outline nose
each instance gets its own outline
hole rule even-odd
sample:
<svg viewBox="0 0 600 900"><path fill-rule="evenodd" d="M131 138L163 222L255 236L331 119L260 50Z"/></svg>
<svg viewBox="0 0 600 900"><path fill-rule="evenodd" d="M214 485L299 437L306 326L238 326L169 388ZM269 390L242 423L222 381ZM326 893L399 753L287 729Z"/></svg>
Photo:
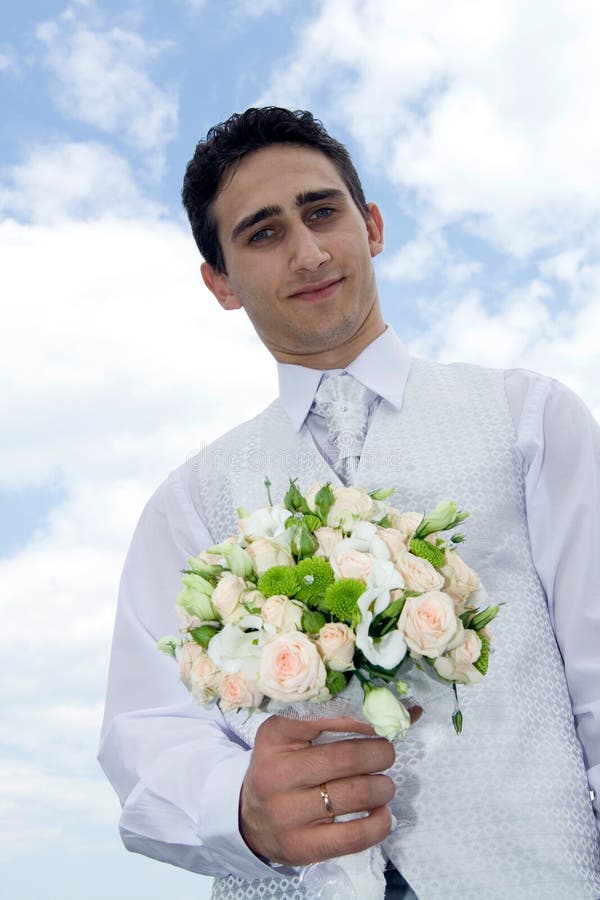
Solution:
<svg viewBox="0 0 600 900"><path fill-rule="evenodd" d="M322 245L322 238L303 223L293 233L291 242L290 263L290 268L292 272L305 271L316 271L321 264L331 260L331 255Z"/></svg>

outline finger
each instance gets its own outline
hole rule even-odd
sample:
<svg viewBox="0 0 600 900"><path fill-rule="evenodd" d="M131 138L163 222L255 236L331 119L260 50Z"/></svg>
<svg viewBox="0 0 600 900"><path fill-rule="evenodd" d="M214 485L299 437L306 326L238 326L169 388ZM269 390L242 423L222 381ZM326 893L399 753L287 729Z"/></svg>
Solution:
<svg viewBox="0 0 600 900"><path fill-rule="evenodd" d="M410 716L410 721L411 725L416 723L420 719L422 715L424 710L417 702L413 700L412 702L405 701L404 704L408 711Z"/></svg>
<svg viewBox="0 0 600 900"><path fill-rule="evenodd" d="M281 852L283 857L274 861L293 866L300 866L361 851L384 840L390 832L392 823L391 813L386 805L373 810L366 816L346 822L325 823L289 830L281 843Z"/></svg>
<svg viewBox="0 0 600 900"><path fill-rule="evenodd" d="M370 738L342 739L329 744L313 745L297 750L280 761L285 767L289 788L313 787L321 783L344 778L381 772L389 768L395 760L395 752L392 744L385 738Z"/></svg>
<svg viewBox="0 0 600 900"><path fill-rule="evenodd" d="M368 723L349 717L342 717L326 719L306 720L293 719L282 716L272 716L261 725L257 732L255 746L263 740L268 741L270 746L287 746L301 744L308 744L317 738L321 733L326 731L356 733L367 735L375 734L373 727Z"/></svg>
<svg viewBox="0 0 600 900"><path fill-rule="evenodd" d="M271 799L270 807L273 817L286 822L286 827L295 828L311 824L331 822L333 817L350 813L367 812L391 802L394 796L394 784L391 778L382 774L336 780L294 792L292 800L290 794L281 794ZM329 814L321 791L322 787L326 791L333 816Z"/></svg>

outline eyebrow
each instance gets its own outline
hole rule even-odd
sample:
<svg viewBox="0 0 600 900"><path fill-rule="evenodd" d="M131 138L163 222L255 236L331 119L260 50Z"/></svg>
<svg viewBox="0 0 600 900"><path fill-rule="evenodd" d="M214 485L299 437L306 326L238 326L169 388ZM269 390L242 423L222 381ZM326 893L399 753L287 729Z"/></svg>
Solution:
<svg viewBox="0 0 600 900"><path fill-rule="evenodd" d="M231 237L232 241L236 240L242 233L268 218L282 214L283 208L278 205L270 205L264 207L245 217L241 221L237 223L232 232ZM299 208L311 203L329 199L345 199L345 195L344 191L334 188L328 188L326 189L314 190L298 193L295 199L295 205Z"/></svg>

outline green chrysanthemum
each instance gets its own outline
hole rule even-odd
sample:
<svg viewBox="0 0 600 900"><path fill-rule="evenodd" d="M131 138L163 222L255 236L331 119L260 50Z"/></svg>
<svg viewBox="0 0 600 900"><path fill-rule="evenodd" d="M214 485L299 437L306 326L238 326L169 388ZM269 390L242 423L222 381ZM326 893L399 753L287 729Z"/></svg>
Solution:
<svg viewBox="0 0 600 900"><path fill-rule="evenodd" d="M328 587L325 594L324 609L339 621L346 622L353 626L357 623L360 614L357 601L366 589L364 583L356 579L341 579Z"/></svg>
<svg viewBox="0 0 600 900"><path fill-rule="evenodd" d="M410 552L414 555L425 559L431 563L437 570L444 566L446 561L445 554L443 550L431 544L426 540L418 538L413 538L410 543Z"/></svg>
<svg viewBox="0 0 600 900"><path fill-rule="evenodd" d="M327 589L334 581L334 572L328 561L320 557L314 557L301 560L294 569L300 584L296 597L314 608L324 596Z"/></svg>
<svg viewBox="0 0 600 900"><path fill-rule="evenodd" d="M482 676L486 674L488 669L489 661L490 646L489 641L483 634L479 633L479 636L481 640L481 652L479 658L475 661L474 665L477 670L481 672Z"/></svg>
<svg viewBox="0 0 600 900"><path fill-rule="evenodd" d="M293 567L285 566L274 566L263 573L258 580L257 587L260 592L267 598L277 595L283 595L289 597L295 596L300 586L300 581Z"/></svg>

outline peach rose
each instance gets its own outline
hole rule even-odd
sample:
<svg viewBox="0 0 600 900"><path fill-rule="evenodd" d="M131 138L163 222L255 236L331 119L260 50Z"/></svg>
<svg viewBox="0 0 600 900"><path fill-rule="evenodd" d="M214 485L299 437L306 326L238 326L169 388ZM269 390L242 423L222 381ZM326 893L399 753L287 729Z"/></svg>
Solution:
<svg viewBox="0 0 600 900"><path fill-rule="evenodd" d="M453 599L441 591L434 590L407 599L398 622L398 629L402 632L407 645L416 654L431 658L435 658L459 645L462 640L463 629L462 622L456 617Z"/></svg>
<svg viewBox="0 0 600 900"><path fill-rule="evenodd" d="M220 688L220 706L223 711L246 707L258 707L262 701L263 696L255 682L248 680L238 673L224 675L221 681Z"/></svg>
<svg viewBox="0 0 600 900"><path fill-rule="evenodd" d="M438 570L428 561L422 558L418 557L407 551L396 560L396 567L405 581L405 585L408 590L424 592L435 591L441 589L444 584L444 578Z"/></svg>
<svg viewBox="0 0 600 900"><path fill-rule="evenodd" d="M353 549L343 549L339 552L333 554L330 558L331 565L337 578L351 578L361 580L366 582L373 563L374 558L372 554L363 552Z"/></svg>
<svg viewBox="0 0 600 900"><path fill-rule="evenodd" d="M374 502L367 492L359 488L353 487L334 488L334 501L328 513L327 524L332 527L340 527L348 531L356 519L369 520L374 508Z"/></svg>
<svg viewBox="0 0 600 900"><path fill-rule="evenodd" d="M480 682L484 676L474 665L481 653L482 643L478 634L473 629L465 629L462 644L449 652L448 654L435 659L434 666L439 675L445 679L466 684L475 684Z"/></svg>
<svg viewBox="0 0 600 900"><path fill-rule="evenodd" d="M422 513L411 511L400 513L396 508L392 508L387 512L393 528L400 532L407 543L413 536L416 530L422 521L424 517Z"/></svg>
<svg viewBox="0 0 600 900"><path fill-rule="evenodd" d="M355 638L354 633L348 625L336 622L332 622L324 625L320 630L317 642L317 647L325 663L329 669L336 671L344 671L354 668L352 664L355 647Z"/></svg>
<svg viewBox="0 0 600 900"><path fill-rule="evenodd" d="M316 507L315 502L316 496L323 486L320 482L314 482L304 494L305 499L310 510L314 512L316 511Z"/></svg>
<svg viewBox="0 0 600 900"><path fill-rule="evenodd" d="M180 678L188 690L191 689L191 673L194 662L205 653L202 647L193 641L189 641L184 643L178 655L179 673Z"/></svg>
<svg viewBox="0 0 600 900"><path fill-rule="evenodd" d="M209 703L217 697L219 692L219 687L222 675L219 669L202 648L200 648L202 652L195 657L191 666L190 677L190 683L192 695L197 702L201 704Z"/></svg>
<svg viewBox="0 0 600 900"><path fill-rule="evenodd" d="M446 550L446 563L442 570L442 574L446 577L446 582L445 591L454 599L457 604L464 604L471 594L479 588L480 582L478 574L466 564L456 552L451 550Z"/></svg>
<svg viewBox="0 0 600 900"><path fill-rule="evenodd" d="M303 609L302 605L297 604L284 595L273 595L264 601L260 614L265 624L273 626L278 632L291 632L295 630L300 630Z"/></svg>
<svg viewBox="0 0 600 900"><path fill-rule="evenodd" d="M342 539L341 533L336 529L328 527L321 527L315 530L314 535L318 542L318 549L314 555L329 558L334 548Z"/></svg>
<svg viewBox="0 0 600 900"><path fill-rule="evenodd" d="M220 578L212 594L211 601L218 614L223 622L235 623L248 613L245 608L241 605L242 596L247 588L244 579L230 572L226 572Z"/></svg>
<svg viewBox="0 0 600 900"><path fill-rule="evenodd" d="M268 697L285 702L307 701L325 694L326 668L314 643L302 632L278 634L264 646L261 657L258 684L261 691Z"/></svg>
<svg viewBox="0 0 600 900"><path fill-rule="evenodd" d="M293 560L291 554L280 544L276 541L268 538L260 538L253 541L248 546L246 550L252 559L255 571L259 576L273 566L289 566L293 565Z"/></svg>
<svg viewBox="0 0 600 900"><path fill-rule="evenodd" d="M406 552L407 548L405 535L399 530L395 528L387 528L377 527L377 536L382 540L389 550L391 559L394 561L402 554Z"/></svg>

